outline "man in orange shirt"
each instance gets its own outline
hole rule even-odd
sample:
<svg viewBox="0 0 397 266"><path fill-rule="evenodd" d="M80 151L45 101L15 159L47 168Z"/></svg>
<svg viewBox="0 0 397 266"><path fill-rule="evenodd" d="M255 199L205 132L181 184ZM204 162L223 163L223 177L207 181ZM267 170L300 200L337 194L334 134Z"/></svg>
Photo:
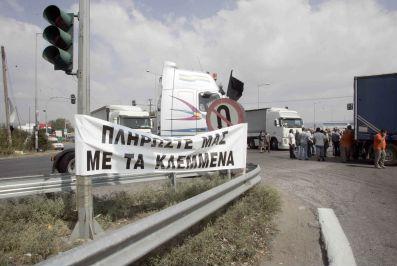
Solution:
<svg viewBox="0 0 397 266"><path fill-rule="evenodd" d="M386 133L384 129L380 129L382 130L377 134L376 134L374 138L374 142L373 146L375 154L375 159L374 166L379 169L381 168L385 168L384 163L386 155L385 148L386 150Z"/></svg>
<svg viewBox="0 0 397 266"><path fill-rule="evenodd" d="M342 160L344 163L348 161L350 161L352 153L352 149L354 138L354 136L353 131L351 125L348 125L344 132L343 132L340 143L342 155Z"/></svg>

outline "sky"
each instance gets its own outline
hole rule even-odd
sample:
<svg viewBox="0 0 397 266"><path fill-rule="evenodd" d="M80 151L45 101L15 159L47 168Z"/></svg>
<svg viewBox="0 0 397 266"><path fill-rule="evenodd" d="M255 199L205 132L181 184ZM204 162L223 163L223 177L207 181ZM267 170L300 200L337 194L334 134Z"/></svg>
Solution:
<svg viewBox="0 0 397 266"><path fill-rule="evenodd" d="M288 107L299 112L306 123L325 121L352 121L352 111L346 111L346 104L352 102L354 76L397 72L397 22L397 0L217 0L91 0L91 61L91 110L107 104L129 104L135 99L137 104L147 106L148 100L156 98L155 85L156 74L161 74L164 61L174 61L179 68L218 73L218 80L226 88L230 72L245 83L245 91L239 102L247 109L262 107ZM41 15L46 6L53 4L68 12L78 12L78 1L54 0L0 0L0 44L5 46L8 68L9 87L11 99L18 109L22 125L28 121L30 108L30 121L34 120L35 56L37 56L38 98L39 121L45 121L43 110L47 110L47 120L63 117L72 120L77 108L65 99L50 99L50 97L69 97L72 93L77 95L77 79L60 71L54 71L52 65L42 59L41 54L48 43L39 35L48 24ZM4 99L1 91L0 122L4 121ZM77 44L75 44L75 70L77 67ZM74 29L77 35L77 21Z"/></svg>

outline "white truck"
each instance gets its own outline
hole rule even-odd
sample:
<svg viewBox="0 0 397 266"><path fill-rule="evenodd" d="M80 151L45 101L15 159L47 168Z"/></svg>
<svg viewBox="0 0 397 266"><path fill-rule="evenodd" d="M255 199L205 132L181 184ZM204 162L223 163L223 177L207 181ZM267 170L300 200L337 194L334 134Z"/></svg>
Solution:
<svg viewBox="0 0 397 266"><path fill-rule="evenodd" d="M118 105L106 105L91 112L91 116L107 121L125 126L134 129L144 132L150 133L152 128L152 121L147 111L143 111L140 107L136 106ZM55 155L52 159L53 163L52 169L53 173L56 169L60 173L75 173L75 148L71 148L63 151Z"/></svg>
<svg viewBox="0 0 397 266"><path fill-rule="evenodd" d="M152 122L148 112L137 106L119 105L106 105L91 112L91 116L117 124L121 125L144 132L150 133L152 126Z"/></svg>
<svg viewBox="0 0 397 266"><path fill-rule="evenodd" d="M208 131L206 123L206 115L208 107L213 100L223 97L213 77L206 73L194 71L178 69L175 63L171 62L165 62L160 80L160 93L155 120L156 128L152 132L161 136L180 136L195 135L199 133ZM152 122L148 112L144 112L138 107L133 106L107 105L91 112L91 116L146 132L150 132ZM67 172L74 173L74 149L68 149L58 154L54 157L53 170L63 173Z"/></svg>
<svg viewBox="0 0 397 266"><path fill-rule="evenodd" d="M163 136L180 136L195 135L199 133L208 131L206 123L206 116L207 110L211 102L222 97L218 87L213 77L206 73L194 71L178 69L175 63L171 62L165 62L160 83L161 94L159 98L157 113L157 134Z"/></svg>
<svg viewBox="0 0 397 266"><path fill-rule="evenodd" d="M258 137L261 131L267 132L270 136L270 141L271 149L275 150L280 149L289 149L288 136L290 129L301 132L303 125L303 121L298 112L284 108L273 108L266 108L250 110L246 110L245 117L248 124L247 143L248 147L253 148L258 147L259 142Z"/></svg>

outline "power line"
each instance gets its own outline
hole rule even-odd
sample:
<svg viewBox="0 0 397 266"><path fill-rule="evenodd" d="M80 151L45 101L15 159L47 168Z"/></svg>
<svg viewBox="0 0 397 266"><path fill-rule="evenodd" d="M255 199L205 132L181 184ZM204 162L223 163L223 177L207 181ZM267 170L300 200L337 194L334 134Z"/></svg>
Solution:
<svg viewBox="0 0 397 266"><path fill-rule="evenodd" d="M286 100L268 101L261 101L258 103L271 103L288 102L298 102L311 101L328 100L338 99L353 98L353 96L336 96L334 97L328 97L310 98L306 98L298 99ZM247 104L256 104L259 102L242 102L240 103Z"/></svg>

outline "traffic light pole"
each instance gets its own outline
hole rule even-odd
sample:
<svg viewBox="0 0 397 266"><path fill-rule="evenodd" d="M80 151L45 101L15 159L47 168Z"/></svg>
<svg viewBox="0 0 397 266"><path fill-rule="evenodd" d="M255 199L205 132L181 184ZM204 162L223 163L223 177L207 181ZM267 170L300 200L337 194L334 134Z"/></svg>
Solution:
<svg viewBox="0 0 397 266"><path fill-rule="evenodd" d="M90 39L90 4L89 0L80 0L79 5L79 26L78 49L78 68L77 72L78 82L78 114L90 115L90 72L89 65L90 53L89 49ZM76 176L77 183L76 186L76 201L78 213L78 221L72 233L71 240L79 239L94 239L97 234L103 232L100 226L93 217L93 207L92 184L92 180L90 176ZM77 160L81 155L76 155Z"/></svg>

